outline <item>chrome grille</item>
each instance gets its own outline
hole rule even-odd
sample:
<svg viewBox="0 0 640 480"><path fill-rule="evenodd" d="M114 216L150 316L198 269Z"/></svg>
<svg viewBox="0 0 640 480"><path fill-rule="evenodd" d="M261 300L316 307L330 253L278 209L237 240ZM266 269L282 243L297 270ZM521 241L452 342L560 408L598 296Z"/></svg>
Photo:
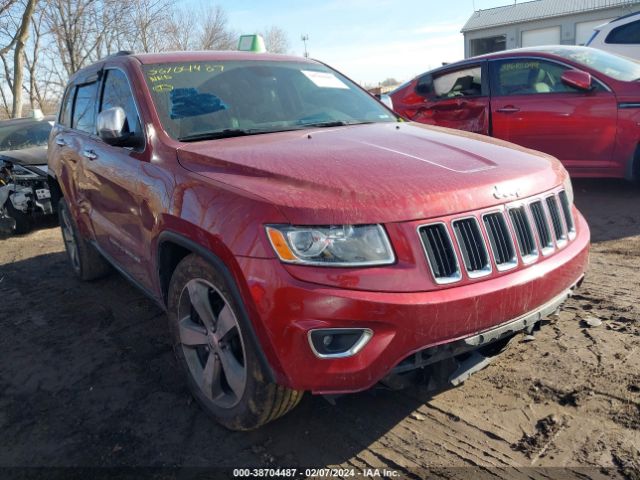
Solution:
<svg viewBox="0 0 640 480"><path fill-rule="evenodd" d="M572 214L571 209L566 192L564 190L559 192L560 203L561 205L568 232L571 233L575 232L575 227Z"/></svg>
<svg viewBox="0 0 640 480"><path fill-rule="evenodd" d="M534 202L530 206L531 212L533 217L541 247L544 254L547 251L552 251L554 244L548 220L542 202L539 200Z"/></svg>
<svg viewBox="0 0 640 480"><path fill-rule="evenodd" d="M551 218L555 236L557 243L561 244L565 242L567 237L563 227L562 221L559 210L558 204L555 196L551 196L546 199L548 208Z"/></svg>
<svg viewBox="0 0 640 480"><path fill-rule="evenodd" d="M439 223L426 226L420 228L419 231L429 264L437 283L449 283L454 282L460 279L461 275L453 245L450 236L444 223Z"/></svg>
<svg viewBox="0 0 640 480"><path fill-rule="evenodd" d="M489 261L488 254L479 225L475 217L453 221L453 228L463 260L464 265L470 277L474 278L491 273L491 265Z"/></svg>
<svg viewBox="0 0 640 480"><path fill-rule="evenodd" d="M511 234L506 223L504 216L501 212L497 212L484 215L483 220L496 265L499 270L505 270L517 266L517 259Z"/></svg>
<svg viewBox="0 0 640 480"><path fill-rule="evenodd" d="M575 237L575 225L570 203L566 191L562 190L554 194L528 199L509 205L499 211L490 212L481 216L474 214L464 218L454 218L450 224L441 221L417 227L433 277L438 284L446 284L456 282L462 279L462 265L468 277L472 279L491 274L495 266L498 271L504 271L516 267L519 263L516 251L519 251L522 263L527 264L538 260L540 250L543 255L549 255Z"/></svg>
<svg viewBox="0 0 640 480"><path fill-rule="evenodd" d="M524 262L533 260L537 255L537 249L535 241L527 215L526 211L524 206L509 208L509 214L514 228L519 249Z"/></svg>

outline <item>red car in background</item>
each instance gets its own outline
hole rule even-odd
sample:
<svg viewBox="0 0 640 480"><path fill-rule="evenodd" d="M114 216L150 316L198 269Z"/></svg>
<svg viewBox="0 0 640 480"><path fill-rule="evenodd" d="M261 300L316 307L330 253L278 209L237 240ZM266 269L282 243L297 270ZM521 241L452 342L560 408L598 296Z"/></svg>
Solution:
<svg viewBox="0 0 640 480"><path fill-rule="evenodd" d="M559 159L572 175L586 177L619 177L638 180L640 176L640 81L640 63L589 47L549 46L506 51L472 58L424 73L390 93L395 112L413 121L485 134L550 154Z"/></svg>

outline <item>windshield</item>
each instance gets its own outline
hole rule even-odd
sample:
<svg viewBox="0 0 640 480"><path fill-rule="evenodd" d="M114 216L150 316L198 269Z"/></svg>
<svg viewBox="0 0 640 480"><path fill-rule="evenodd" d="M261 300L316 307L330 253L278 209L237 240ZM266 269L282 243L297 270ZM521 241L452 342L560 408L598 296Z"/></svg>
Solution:
<svg viewBox="0 0 640 480"><path fill-rule="evenodd" d="M612 54L601 50L590 48L584 48L582 49L560 50L552 52L567 59L591 68L614 79L622 81L632 81L640 79L640 63L628 58Z"/></svg>
<svg viewBox="0 0 640 480"><path fill-rule="evenodd" d="M187 141L316 127L378 122L393 122L397 119L370 95L333 70L318 64L278 61L226 61L220 62L172 63L146 65L142 68L164 130L173 138Z"/></svg>
<svg viewBox="0 0 640 480"><path fill-rule="evenodd" d="M0 151L18 150L38 146L46 145L48 140L49 135L52 128L52 123L48 121L44 121L22 122L6 125L0 125Z"/></svg>

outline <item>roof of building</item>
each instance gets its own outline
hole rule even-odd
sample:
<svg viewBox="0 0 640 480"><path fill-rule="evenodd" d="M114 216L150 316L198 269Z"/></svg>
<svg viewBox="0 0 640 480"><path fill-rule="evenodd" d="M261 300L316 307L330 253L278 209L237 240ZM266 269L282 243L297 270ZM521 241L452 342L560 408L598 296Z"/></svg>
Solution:
<svg viewBox="0 0 640 480"><path fill-rule="evenodd" d="M628 5L640 6L640 0L535 0L521 3L488 9L475 11L468 20L461 31L464 32L517 23L590 11L600 10Z"/></svg>

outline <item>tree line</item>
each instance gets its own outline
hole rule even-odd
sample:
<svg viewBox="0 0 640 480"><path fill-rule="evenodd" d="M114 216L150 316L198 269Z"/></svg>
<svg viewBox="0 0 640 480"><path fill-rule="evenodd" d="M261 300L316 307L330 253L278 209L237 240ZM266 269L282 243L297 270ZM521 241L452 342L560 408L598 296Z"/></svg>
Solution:
<svg viewBox="0 0 640 480"><path fill-rule="evenodd" d="M186 5L167 0L0 0L0 117L20 117L26 111L39 109L46 113L54 113L62 92L70 75L93 62L122 50L132 50L138 52L153 52L187 50L227 50L236 48L240 33L230 26L226 12L219 5ZM276 25L262 30L268 52L285 53L290 49L286 33Z"/></svg>

